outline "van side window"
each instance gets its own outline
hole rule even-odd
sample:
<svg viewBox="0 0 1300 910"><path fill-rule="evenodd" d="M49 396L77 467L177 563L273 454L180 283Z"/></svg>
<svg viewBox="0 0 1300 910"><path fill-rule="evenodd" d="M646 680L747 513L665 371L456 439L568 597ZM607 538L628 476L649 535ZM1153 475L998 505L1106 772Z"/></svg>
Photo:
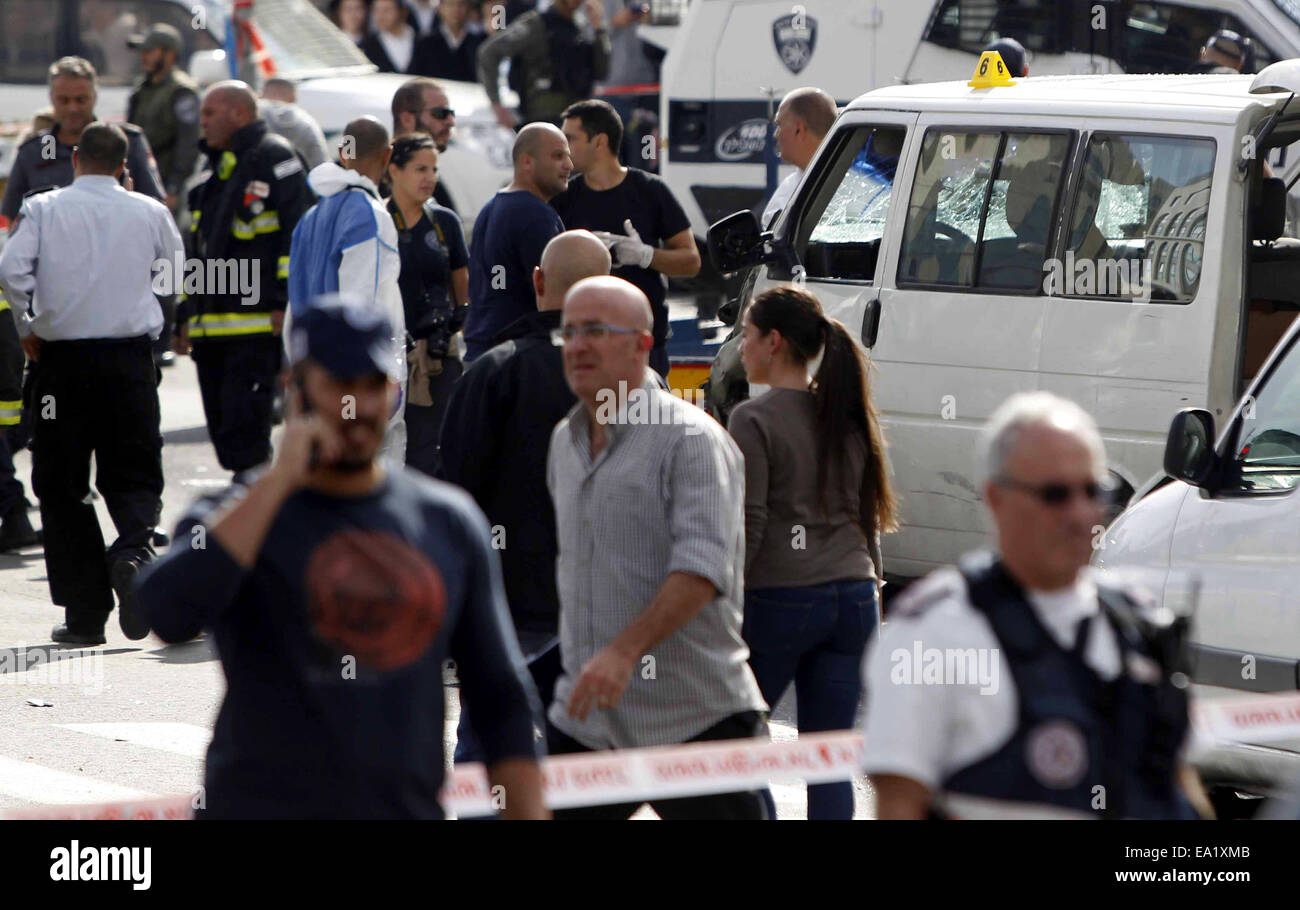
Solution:
<svg viewBox="0 0 1300 910"><path fill-rule="evenodd" d="M1240 414L1231 474L1226 489L1244 492L1274 492L1292 490L1300 481L1300 345L1293 343L1266 381L1257 390L1257 398L1246 400Z"/></svg>
<svg viewBox="0 0 1300 910"><path fill-rule="evenodd" d="M853 129L841 145L826 176L800 221L795 247L808 278L873 281L890 202L895 174L906 131L901 127L861 127Z"/></svg>
<svg viewBox="0 0 1300 910"><path fill-rule="evenodd" d="M1185 73L1198 71L1200 50L1205 40L1219 28L1228 28L1254 41L1254 65L1249 71L1255 73L1279 58L1237 18L1216 8L1194 9L1182 3L1127 0L1123 3L1061 3L1048 0L943 0L923 40L937 45L977 54L1000 36L1019 40L1029 52L1030 73L1034 73L1034 56L1073 53L1110 58L1126 73ZM1272 0L1282 11L1300 23L1300 4L1294 0Z"/></svg>
<svg viewBox="0 0 1300 910"><path fill-rule="evenodd" d="M60 56L58 42L61 15L58 5L52 10L50 0L0 0L0 82L41 84L46 82L49 65Z"/></svg>
<svg viewBox="0 0 1300 910"><path fill-rule="evenodd" d="M1066 257L1057 266L1049 284L1051 293L1067 296L1187 303L1195 296L1200 277L1215 149L1212 139L1094 134L1090 139L1070 222Z"/></svg>
<svg viewBox="0 0 1300 910"><path fill-rule="evenodd" d="M1064 33L1069 20L1068 3L1064 9L1052 2L991 2L987 0L943 0L924 39L940 46L959 49L978 54L990 43L1000 37L1013 37L1021 41L1030 52L1049 53L1062 53L1065 49ZM1075 16L1082 17L1087 4Z"/></svg>
<svg viewBox="0 0 1300 910"><path fill-rule="evenodd" d="M986 290L1038 291L1044 283L1044 268L1071 138L1066 133L980 133L932 129L925 135L908 210L898 277L899 285L924 285Z"/></svg>

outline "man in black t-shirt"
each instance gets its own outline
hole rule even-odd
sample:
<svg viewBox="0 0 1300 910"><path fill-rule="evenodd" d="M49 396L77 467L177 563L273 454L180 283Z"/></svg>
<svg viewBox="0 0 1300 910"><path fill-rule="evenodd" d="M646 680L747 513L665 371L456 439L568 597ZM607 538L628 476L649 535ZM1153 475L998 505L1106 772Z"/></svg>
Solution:
<svg viewBox="0 0 1300 910"><path fill-rule="evenodd" d="M602 100L587 100L569 106L563 113L562 130L568 140L575 171L581 172L551 202L567 229L588 229L606 241L616 265L613 274L634 284L648 296L654 313L654 341L650 365L665 378L669 372L669 361L665 345L669 330L665 277L690 277L697 274L702 263L685 212L660 177L621 165L616 152L621 146L623 123L612 106Z"/></svg>

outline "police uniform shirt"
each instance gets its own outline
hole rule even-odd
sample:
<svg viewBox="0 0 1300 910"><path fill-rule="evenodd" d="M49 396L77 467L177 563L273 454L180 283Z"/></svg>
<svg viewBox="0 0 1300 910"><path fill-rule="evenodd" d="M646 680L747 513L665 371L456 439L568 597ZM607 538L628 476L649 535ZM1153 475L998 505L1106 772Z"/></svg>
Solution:
<svg viewBox="0 0 1300 910"><path fill-rule="evenodd" d="M398 246L401 263L399 282L408 332L418 340L430 332L435 309L449 310L463 301L451 301L451 272L468 266L468 255L459 218L451 211L440 206L426 205L417 224L406 226L397 205L390 201L388 207L398 231ZM428 217L431 208L434 220Z"/></svg>
<svg viewBox="0 0 1300 910"><path fill-rule="evenodd" d="M935 572L902 595L879 636L874 637L863 660L866 703L863 721L865 748L864 770L869 774L902 776L920 782L937 796L948 776L995 753L1014 735L1018 721L1018 695L1008 662L1001 659L1001 646L987 618L970 604L964 579L954 567ZM1087 619L1088 639L1083 654L1086 664L1105 680L1115 680L1121 669L1121 656L1113 627L1101 615L1096 584L1088 569L1073 587L1054 592L1026 591L1027 599L1044 628L1063 649L1073 650L1081 621ZM961 684L925 676L926 662L939 659L941 668L950 663L946 655L975 649L976 665L988 668L984 687L978 679ZM936 601L909 616L909 606ZM972 666L969 658L952 662Z"/></svg>
<svg viewBox="0 0 1300 910"><path fill-rule="evenodd" d="M48 186L65 187L73 182L72 146L58 141L59 124L32 137L20 147L14 161L0 206L0 215L12 219L19 211L24 196L29 190ZM147 140L142 130L133 124L119 124L128 138L127 166L132 178L134 191L159 200L163 199L165 194L157 167Z"/></svg>
<svg viewBox="0 0 1300 910"><path fill-rule="evenodd" d="M7 290L15 310L24 310L35 297L29 329L45 341L128 338L146 335L156 339L164 323L153 286L156 262L172 268L184 259L182 241L168 209L155 199L123 189L112 176L84 175L68 187L30 197L23 204L20 223L0 254L0 282Z"/></svg>

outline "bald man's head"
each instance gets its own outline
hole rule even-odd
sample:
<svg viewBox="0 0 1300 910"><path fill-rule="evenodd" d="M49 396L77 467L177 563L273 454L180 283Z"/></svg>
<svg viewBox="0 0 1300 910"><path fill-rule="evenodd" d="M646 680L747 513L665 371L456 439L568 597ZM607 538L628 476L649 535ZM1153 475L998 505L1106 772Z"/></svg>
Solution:
<svg viewBox="0 0 1300 910"><path fill-rule="evenodd" d="M573 167L567 139L561 130L551 123L529 123L519 131L512 149L515 187L533 192L545 200L549 200L564 190Z"/></svg>
<svg viewBox="0 0 1300 910"><path fill-rule="evenodd" d="M611 257L604 243L588 230L570 230L557 235L545 247L540 262L534 273L533 280L540 311L562 309L567 292L572 286L585 278L609 274L612 266Z"/></svg>
<svg viewBox="0 0 1300 910"><path fill-rule="evenodd" d="M567 315L571 305L593 305L602 310L608 323L622 327L650 331L653 327L653 312L647 296L635 285L621 278L610 275L601 275L583 279L575 283L566 294L564 304Z"/></svg>
<svg viewBox="0 0 1300 910"><path fill-rule="evenodd" d="M807 167L821 142L833 125L837 115L837 107L834 100L825 92L815 87L803 87L791 91L783 98L776 115L776 139L779 152L783 160L802 168Z"/></svg>
<svg viewBox="0 0 1300 910"><path fill-rule="evenodd" d="M229 80L216 83L209 87L204 94L200 110L200 128L205 142L212 148L225 149L230 147L231 138L236 131L259 119L257 96L247 84L239 81Z"/></svg>
<svg viewBox="0 0 1300 910"><path fill-rule="evenodd" d="M601 398L619 390L639 388L645 381L650 352L654 345L652 309L647 296L633 284L613 276L599 276L581 279L566 293L561 326L574 335L564 343L563 357L566 379L575 395L594 414Z"/></svg>
<svg viewBox="0 0 1300 910"><path fill-rule="evenodd" d="M382 179L391 153L388 130L376 117L366 115L350 121L344 129L339 148L340 161L345 169L356 171L371 179L377 186Z"/></svg>

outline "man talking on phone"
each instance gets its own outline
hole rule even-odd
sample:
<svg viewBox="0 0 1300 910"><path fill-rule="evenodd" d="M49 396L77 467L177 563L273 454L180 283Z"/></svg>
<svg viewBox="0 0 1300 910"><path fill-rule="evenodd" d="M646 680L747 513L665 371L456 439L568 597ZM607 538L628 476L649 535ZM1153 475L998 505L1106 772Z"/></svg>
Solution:
<svg viewBox="0 0 1300 910"><path fill-rule="evenodd" d="M542 710L512 629L486 519L466 492L378 458L399 375L391 327L384 312L372 303L337 298L314 301L291 325L288 344L292 375L284 437L271 467L245 490L237 486L198 501L179 524L172 549L140 580L139 597L160 638L182 642L212 628L228 686L207 755L204 818L442 818L439 792L443 782L444 663L455 660L465 700L480 718L489 780L504 796L503 813L512 818L546 818L534 731Z"/></svg>

